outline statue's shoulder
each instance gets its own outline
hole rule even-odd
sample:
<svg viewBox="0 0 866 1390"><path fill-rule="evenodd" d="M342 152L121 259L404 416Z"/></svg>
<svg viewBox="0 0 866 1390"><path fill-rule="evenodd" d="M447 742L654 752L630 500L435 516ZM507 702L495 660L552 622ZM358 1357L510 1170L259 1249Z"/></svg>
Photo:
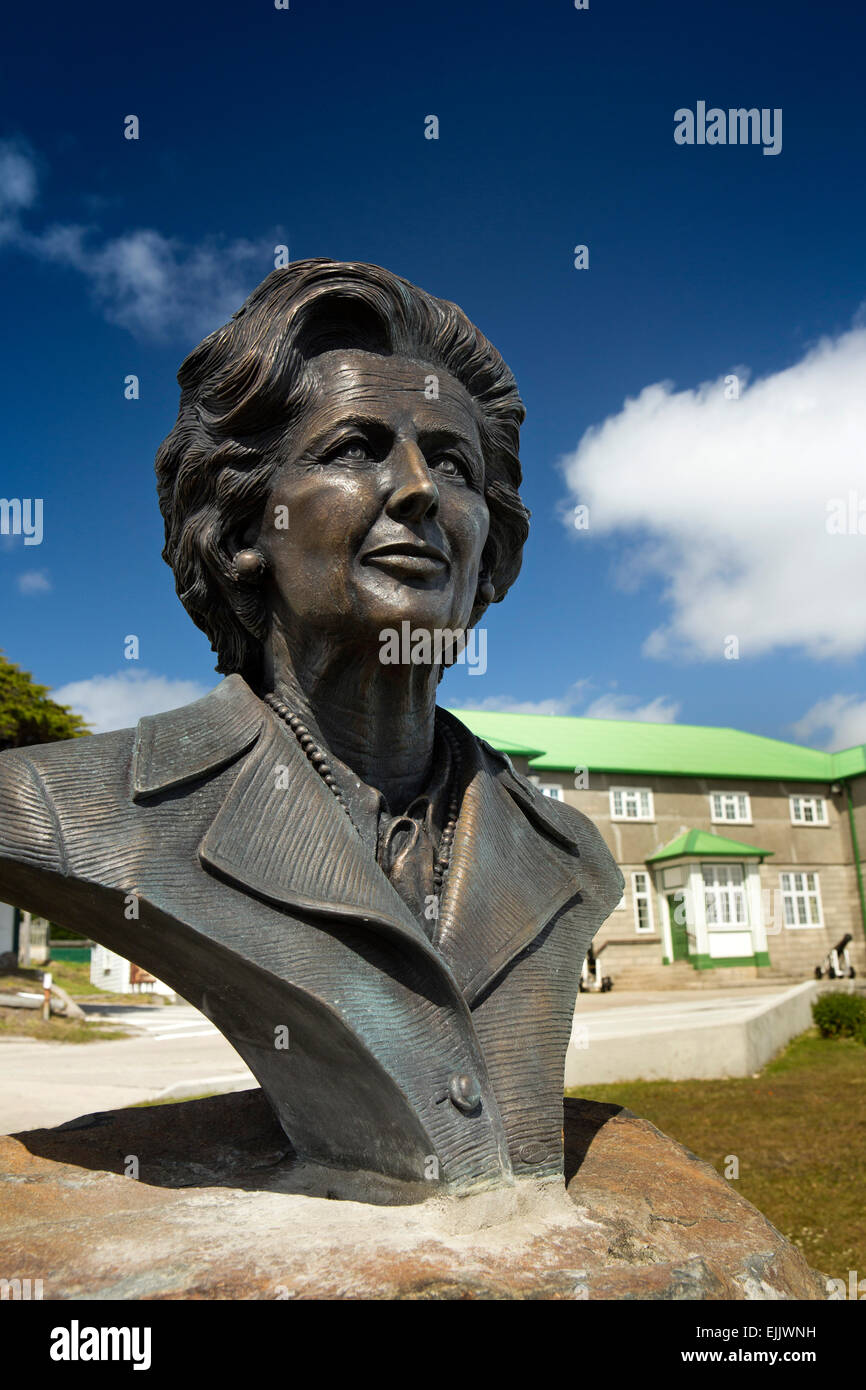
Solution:
<svg viewBox="0 0 866 1390"><path fill-rule="evenodd" d="M10 749L0 753L0 857L62 872L66 862L58 803L68 800L71 804L86 807L120 781L129 765L134 737L134 729Z"/></svg>
<svg viewBox="0 0 866 1390"><path fill-rule="evenodd" d="M253 741L261 726L265 708L240 676L231 676L202 698L175 709L142 718L135 727L0 752L0 858L27 858L44 865L62 859L65 836L70 826L91 824L97 833L100 826L120 824L112 819L113 808L122 809L154 792L188 783L229 761Z"/></svg>
<svg viewBox="0 0 866 1390"><path fill-rule="evenodd" d="M262 704L239 676L230 676L202 698L183 706L141 718L136 725L120 730L6 750L0 754L0 817L18 797L39 795L39 791L50 799L55 789L65 802L86 796L88 785L96 784L104 791L115 786L128 795L131 779L134 786L136 776L159 781L172 780L170 774L216 763L250 739L261 723Z"/></svg>
<svg viewBox="0 0 866 1390"><path fill-rule="evenodd" d="M128 766L135 738L135 729L128 729L11 749L0 753L0 787L22 789L26 786L42 789L43 794L49 796L53 784L64 784L84 792L88 782L115 782L121 769Z"/></svg>
<svg viewBox="0 0 866 1390"><path fill-rule="evenodd" d="M49 782L59 775L74 778L77 773L84 777L98 777L115 772L123 761L127 761L133 747L136 732L134 727L102 734L89 735L43 744L28 745L0 752L0 779L4 784L30 782Z"/></svg>

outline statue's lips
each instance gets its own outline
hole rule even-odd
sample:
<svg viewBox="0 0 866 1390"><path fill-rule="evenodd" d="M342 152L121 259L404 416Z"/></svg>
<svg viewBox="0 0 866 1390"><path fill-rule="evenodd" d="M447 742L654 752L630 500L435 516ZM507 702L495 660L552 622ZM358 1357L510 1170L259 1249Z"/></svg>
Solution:
<svg viewBox="0 0 866 1390"><path fill-rule="evenodd" d="M379 547L364 554L360 559L363 564L373 564L389 572L414 576L429 576L438 575L449 568L449 560L437 547L404 543L396 543Z"/></svg>

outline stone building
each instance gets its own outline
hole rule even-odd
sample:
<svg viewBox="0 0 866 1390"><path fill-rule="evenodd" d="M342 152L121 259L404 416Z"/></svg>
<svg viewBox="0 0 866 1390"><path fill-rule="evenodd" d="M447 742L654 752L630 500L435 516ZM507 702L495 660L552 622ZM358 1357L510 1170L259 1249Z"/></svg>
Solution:
<svg viewBox="0 0 866 1390"><path fill-rule="evenodd" d="M848 949L858 974L866 973L866 905L863 856L866 845L866 744L833 754L726 728L464 710L453 712L478 735L512 758L515 768L547 794L580 808L598 826L626 878L625 894L593 943L603 971L620 988L658 988L739 983L748 979L808 979L845 933L853 937Z"/></svg>

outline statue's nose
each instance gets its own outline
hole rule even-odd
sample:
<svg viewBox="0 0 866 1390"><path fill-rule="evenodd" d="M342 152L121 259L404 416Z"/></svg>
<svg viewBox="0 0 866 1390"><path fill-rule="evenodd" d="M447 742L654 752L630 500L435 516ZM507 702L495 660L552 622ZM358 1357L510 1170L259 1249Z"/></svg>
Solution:
<svg viewBox="0 0 866 1390"><path fill-rule="evenodd" d="M421 450L415 442L407 441L395 447L391 463L392 488L384 510L392 519L416 522L437 516L440 500L438 489Z"/></svg>

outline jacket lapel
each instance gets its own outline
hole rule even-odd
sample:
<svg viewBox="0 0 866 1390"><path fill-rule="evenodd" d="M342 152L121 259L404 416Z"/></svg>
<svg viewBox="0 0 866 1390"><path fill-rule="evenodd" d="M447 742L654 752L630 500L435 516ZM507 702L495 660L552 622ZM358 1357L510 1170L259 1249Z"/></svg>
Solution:
<svg viewBox="0 0 866 1390"><path fill-rule="evenodd" d="M217 815L200 844L199 857L208 868L279 905L340 920L376 924L434 955L430 942L359 837L339 803L312 767L295 739L268 710L260 739L245 761Z"/></svg>
<svg viewBox="0 0 866 1390"><path fill-rule="evenodd" d="M468 775L434 942L454 972L470 1007L510 962L534 940L558 912L580 895L579 848L557 806L516 777L507 759L488 750L452 718L452 728L460 729L464 768Z"/></svg>

